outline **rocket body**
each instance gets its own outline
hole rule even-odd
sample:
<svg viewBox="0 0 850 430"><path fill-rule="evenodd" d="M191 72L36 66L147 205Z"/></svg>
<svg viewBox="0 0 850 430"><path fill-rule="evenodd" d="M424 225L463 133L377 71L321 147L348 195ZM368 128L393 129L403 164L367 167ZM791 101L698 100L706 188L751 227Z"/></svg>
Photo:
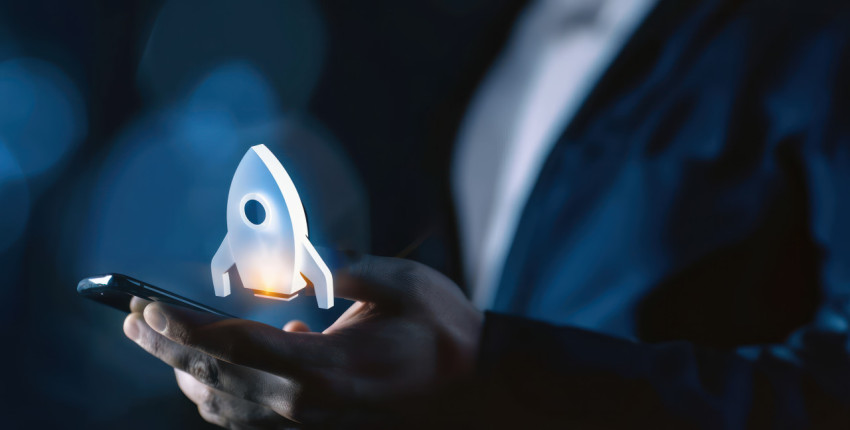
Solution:
<svg viewBox="0 0 850 430"><path fill-rule="evenodd" d="M299 291L309 286L313 288L320 308L327 309L333 306L333 280L329 269L309 240L307 223L302 203L293 182L281 164L265 145L255 145L246 153L237 168L229 190L227 208L227 233L211 263L213 282L216 295L223 297L231 294L230 270L235 264L244 287L251 290L259 297L282 300L290 300L296 297ZM260 217L252 213L253 208L259 208Z"/></svg>

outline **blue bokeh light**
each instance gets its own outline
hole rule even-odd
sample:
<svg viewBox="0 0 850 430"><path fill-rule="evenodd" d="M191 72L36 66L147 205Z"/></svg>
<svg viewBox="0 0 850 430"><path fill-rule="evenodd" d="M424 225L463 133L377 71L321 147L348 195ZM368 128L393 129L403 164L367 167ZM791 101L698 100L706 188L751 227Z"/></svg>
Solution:
<svg viewBox="0 0 850 430"><path fill-rule="evenodd" d="M0 136L16 159L21 170L25 176L37 175L52 167L77 146L86 135L86 114L82 97L72 81L56 67L47 62L31 58L18 58L0 63Z"/></svg>
<svg viewBox="0 0 850 430"><path fill-rule="evenodd" d="M14 155L0 139L0 201L4 207L0 214L0 253L9 247L21 236L27 224L30 207L30 196L25 176Z"/></svg>
<svg viewBox="0 0 850 430"><path fill-rule="evenodd" d="M280 110L272 87L259 70L247 61L228 61L212 69L190 93L186 101L177 107L177 112L169 116L173 123L175 136L172 140L187 156L197 159L202 159L212 168L218 168L225 162L241 151L238 131L258 127L273 121L279 115Z"/></svg>
<svg viewBox="0 0 850 430"><path fill-rule="evenodd" d="M144 96L152 103L161 103L184 97L198 79L216 65L233 58L239 58L254 64L269 78L282 104L288 108L302 107L307 101L320 74L326 50L326 39L324 23L316 3L308 0L280 2L271 0L248 0L237 2L221 0L168 1L161 10L153 26L150 37L143 42L144 50L140 65L139 80Z"/></svg>

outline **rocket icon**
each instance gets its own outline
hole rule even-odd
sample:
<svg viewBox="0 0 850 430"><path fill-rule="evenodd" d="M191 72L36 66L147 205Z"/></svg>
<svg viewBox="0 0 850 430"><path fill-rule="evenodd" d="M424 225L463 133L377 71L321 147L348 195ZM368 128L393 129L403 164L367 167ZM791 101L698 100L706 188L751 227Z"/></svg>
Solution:
<svg viewBox="0 0 850 430"><path fill-rule="evenodd" d="M235 263L244 287L252 290L255 296L287 301L297 297L299 291L307 287L313 288L320 308L327 309L333 306L333 279L329 269L308 239L308 228L304 209L293 182L281 164L265 145L257 145L250 148L238 165L229 190L226 214L227 233L211 262L212 277L216 296L225 297L231 293L230 270Z"/></svg>

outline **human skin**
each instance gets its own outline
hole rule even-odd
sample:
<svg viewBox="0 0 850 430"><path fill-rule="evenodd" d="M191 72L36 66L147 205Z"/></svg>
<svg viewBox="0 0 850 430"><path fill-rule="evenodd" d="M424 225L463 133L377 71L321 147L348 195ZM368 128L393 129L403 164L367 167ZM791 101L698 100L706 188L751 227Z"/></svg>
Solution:
<svg viewBox="0 0 850 430"><path fill-rule="evenodd" d="M174 368L180 389L196 404L202 417L211 423L230 428L287 428L301 425L359 427L365 425L388 424L388 420L433 415L437 409L425 410L432 399L463 385L474 373L484 315L474 308L453 282L429 267L404 259L365 256L335 275L335 296L356 300L338 320L321 333L312 332L302 322L289 322L283 330L253 321L223 318L157 303L134 300L123 327L126 335L147 351Z"/></svg>

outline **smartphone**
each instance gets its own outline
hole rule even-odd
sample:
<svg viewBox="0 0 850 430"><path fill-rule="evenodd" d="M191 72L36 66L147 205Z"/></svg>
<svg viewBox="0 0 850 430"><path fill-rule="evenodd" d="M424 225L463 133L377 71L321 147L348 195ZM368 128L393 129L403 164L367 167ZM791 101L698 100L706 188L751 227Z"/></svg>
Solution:
<svg viewBox="0 0 850 430"><path fill-rule="evenodd" d="M138 297L150 301L155 301L183 307L201 312L209 313L230 318L238 318L228 313L210 307L155 286L121 274L112 273L86 278L80 281L77 287L78 294L101 303L129 313L131 297Z"/></svg>

